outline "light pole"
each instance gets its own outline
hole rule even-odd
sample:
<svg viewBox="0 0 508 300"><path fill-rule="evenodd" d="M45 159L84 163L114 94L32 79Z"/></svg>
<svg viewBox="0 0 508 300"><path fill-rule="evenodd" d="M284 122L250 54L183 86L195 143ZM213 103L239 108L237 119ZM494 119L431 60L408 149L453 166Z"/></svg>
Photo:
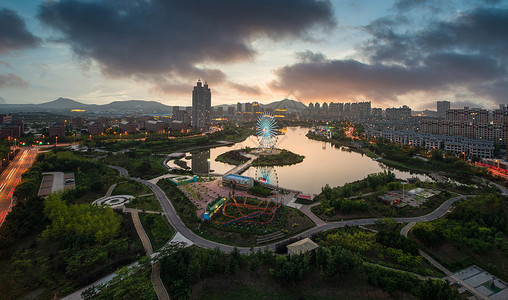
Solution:
<svg viewBox="0 0 508 300"><path fill-rule="evenodd" d="M208 164L208 168L207 177L211 176L210 175L210 158L207 159Z"/></svg>
<svg viewBox="0 0 508 300"><path fill-rule="evenodd" d="M55 145L57 148L58 144L58 136L56 136L56 143Z"/></svg>
<svg viewBox="0 0 508 300"><path fill-rule="evenodd" d="M401 183L403 186L403 191L402 200L406 199L405 198L405 185L408 183L404 181L401 182Z"/></svg>

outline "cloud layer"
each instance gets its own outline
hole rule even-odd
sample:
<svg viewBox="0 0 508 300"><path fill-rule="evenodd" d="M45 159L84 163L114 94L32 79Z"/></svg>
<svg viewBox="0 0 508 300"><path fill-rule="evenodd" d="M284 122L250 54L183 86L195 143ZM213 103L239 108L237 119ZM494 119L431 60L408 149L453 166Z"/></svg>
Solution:
<svg viewBox="0 0 508 300"><path fill-rule="evenodd" d="M315 27L327 28L335 25L331 5L327 1L304 0L260 0L184 1L176 0L128 1L118 0L98 2L69 0L69 1L47 2L41 5L39 11L39 19L45 24L60 32L62 42L68 43L76 54L85 59L90 59L98 63L104 74L115 77L129 77L154 82L161 92L183 83L177 79L194 80L200 77L214 83L226 81L226 76L221 70L202 67L207 63L232 63L251 59L256 53L250 42L259 37L267 37L274 40L289 38L305 39L309 37L308 32Z"/></svg>
<svg viewBox="0 0 508 300"><path fill-rule="evenodd" d="M508 78L508 40L505 35L508 24L508 8L481 7L460 14L446 21L432 21L418 31L405 30L402 34L399 26L408 22L404 15L400 14L392 17L378 19L364 28L372 37L358 49L367 62L361 62L354 60L328 59L319 53L307 52L298 54L299 61L293 65L286 66L276 70L277 80L270 85L276 89L293 92L303 100L330 98L335 99L367 98L379 102L393 102L402 96L417 92L437 95L441 93L455 93L460 90L471 97L481 97L489 99L494 103L505 103ZM405 10L433 1L399 1L399 9Z"/></svg>
<svg viewBox="0 0 508 300"><path fill-rule="evenodd" d="M25 22L20 18L16 12L5 8L0 9L0 54L7 52L11 50L16 50L20 49L33 47L37 46L40 42L39 38L36 37L26 29Z"/></svg>
<svg viewBox="0 0 508 300"><path fill-rule="evenodd" d="M10 73L6 74L0 74L0 88L24 88L28 87L28 83L18 76L14 74Z"/></svg>

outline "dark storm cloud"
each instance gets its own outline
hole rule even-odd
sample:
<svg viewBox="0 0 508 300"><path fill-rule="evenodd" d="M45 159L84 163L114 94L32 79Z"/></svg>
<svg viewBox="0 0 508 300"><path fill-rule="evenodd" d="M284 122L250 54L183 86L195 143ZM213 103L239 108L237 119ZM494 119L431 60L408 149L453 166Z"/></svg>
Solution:
<svg viewBox="0 0 508 300"><path fill-rule="evenodd" d="M364 28L373 36L362 48L363 52L370 58L371 62L394 62L408 65L420 63L429 54L451 51L465 53L478 53L504 60L508 59L508 39L506 33L508 26L508 9L494 8L479 8L462 15L448 22L436 22L428 25L424 31L415 32L397 33L396 23L400 23L399 19L387 18L379 19Z"/></svg>
<svg viewBox="0 0 508 300"><path fill-rule="evenodd" d="M323 58L318 62L315 58L323 55L305 52L313 58L309 59L302 58L303 54L299 54L301 61L296 64L278 69L276 73L279 79L272 83L272 87L283 90L292 91L298 96L304 99L335 97L346 99L360 96L380 100L390 100L406 93L425 90L442 91L447 89L449 85L458 84L476 84L506 75L506 70L498 65L494 60L480 56L453 54L444 54L432 56L428 58L425 65L411 68L399 65L367 64L352 60L331 60Z"/></svg>
<svg viewBox="0 0 508 300"><path fill-rule="evenodd" d="M40 40L36 37L26 29L25 22L20 18L16 12L5 8L1 8L0 11L0 53L3 53L12 50L34 47L38 45Z"/></svg>
<svg viewBox="0 0 508 300"><path fill-rule="evenodd" d="M129 1L117 0L103 2L73 1L46 2L40 6L39 19L62 34L62 41L70 44L74 52L83 58L95 60L99 63L104 73L114 76L132 76L145 79L162 74L168 78L202 78L211 81L225 81L225 75L219 70L203 69L200 65L211 62L218 63L227 63L250 59L256 54L250 43L253 39L264 36L277 40L285 38L308 38L308 30L317 26L324 28L335 25L330 3L326 1L302 0L257 0L187 1L175 0Z"/></svg>
<svg viewBox="0 0 508 300"><path fill-rule="evenodd" d="M0 88L24 88L28 87L28 82L25 81L17 75L10 73L6 74L0 74Z"/></svg>
<svg viewBox="0 0 508 300"><path fill-rule="evenodd" d="M280 68L276 71L278 79L271 85L275 88L293 92L304 99L321 98L352 98L360 96L371 98L375 101L393 100L400 96L416 92L432 93L451 92L455 89L467 91L471 94L491 99L499 103L506 103L506 88L508 64L508 39L505 31L508 26L508 9L494 8L479 8L463 14L447 22L441 21L428 24L423 31L399 33L398 24L405 21L404 16L399 16L395 19L381 18L364 27L373 37L359 48L367 60L365 64L354 60L337 60L325 59L312 52L297 54L299 62L293 65ZM404 1L408 3L418 3L427 1Z"/></svg>

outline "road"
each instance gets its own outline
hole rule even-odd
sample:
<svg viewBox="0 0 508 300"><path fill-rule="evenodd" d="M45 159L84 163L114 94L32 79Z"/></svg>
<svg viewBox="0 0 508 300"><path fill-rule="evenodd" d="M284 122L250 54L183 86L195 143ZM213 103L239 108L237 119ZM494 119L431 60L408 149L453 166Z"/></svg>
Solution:
<svg viewBox="0 0 508 300"><path fill-rule="evenodd" d="M158 200L170 223L185 237L198 246L205 248L218 248L225 252L231 252L235 247L211 241L204 239L188 229L178 215L172 204L160 187L149 181L135 178L135 180L151 188ZM366 225L372 225L380 218L369 218L367 219L345 220L346 221L329 222L320 226L312 228L300 234L297 238L299 239L312 236L314 234L328 230L347 226ZM458 196L445 201L442 205L432 212L426 215L416 217L394 218L395 222L402 223L408 222L429 221L437 219L441 217L448 212L453 203L466 198L469 196ZM271 250L275 250L275 245L281 241L264 246L254 247L254 251L266 249L267 247ZM237 247L241 253L250 253L251 248L245 247ZM122 170L121 173L126 172L126 170Z"/></svg>
<svg viewBox="0 0 508 300"><path fill-rule="evenodd" d="M153 182L136 178L132 179L150 187L156 196L166 214L168 220L174 227L177 231L177 233L182 235L198 246L206 248L218 248L225 252L231 252L235 247L218 243L204 239L195 234L186 227L177 214L174 208L164 192ZM418 221L427 221L436 219L441 217L448 212L452 204L470 196L459 196L448 200L434 211L424 216L408 218L396 218L395 222L409 222L411 225L404 227L403 231L407 231ZM374 223L377 219L364 219L335 222L331 222L321 226L313 228L299 235L299 238L308 237L316 233L327 230L346 226L359 225L369 225ZM82 299L81 294L88 287L109 281L114 276L110 275L107 277L103 278L97 282L62 299L68 300ZM275 250L275 245L281 241L265 246L253 248L254 251L266 249ZM115 166L109 166L120 172L123 177L129 177L127 170L123 168ZM241 247L237 249L242 253L250 253L250 248ZM426 279L417 274L421 279Z"/></svg>
<svg viewBox="0 0 508 300"><path fill-rule="evenodd" d="M26 147L21 149L13 160L0 176L0 225L1 225L12 208L13 202L12 194L13 194L16 185L21 179L21 174L29 168L34 162L38 152L38 148L34 147Z"/></svg>

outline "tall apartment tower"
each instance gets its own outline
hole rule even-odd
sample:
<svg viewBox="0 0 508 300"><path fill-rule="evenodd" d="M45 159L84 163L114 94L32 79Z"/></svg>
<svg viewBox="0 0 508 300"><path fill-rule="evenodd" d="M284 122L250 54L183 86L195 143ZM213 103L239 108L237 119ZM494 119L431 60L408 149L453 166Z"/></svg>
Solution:
<svg viewBox="0 0 508 300"><path fill-rule="evenodd" d="M437 101L437 114L438 118L444 119L446 116L446 111L450 109L450 102L448 101Z"/></svg>
<svg viewBox="0 0 508 300"><path fill-rule="evenodd" d="M199 79L195 87L194 87L192 95L192 125L194 129L207 131L211 124L211 92L206 81L203 86L202 83Z"/></svg>

